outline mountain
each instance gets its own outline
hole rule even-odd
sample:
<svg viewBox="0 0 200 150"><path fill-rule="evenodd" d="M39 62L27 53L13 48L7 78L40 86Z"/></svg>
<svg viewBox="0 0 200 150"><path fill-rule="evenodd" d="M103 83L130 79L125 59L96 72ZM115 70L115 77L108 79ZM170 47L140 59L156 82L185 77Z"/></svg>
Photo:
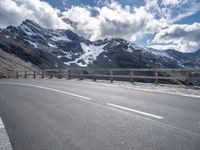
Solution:
<svg viewBox="0 0 200 150"><path fill-rule="evenodd" d="M32 64L33 68L45 69L54 68L79 67L111 68L147 68L164 67L171 68L194 67L200 67L200 50L194 53L182 53L174 50L170 50L162 51L154 49L141 46L135 43L131 43L123 39L117 38L108 38L100 40L95 41L91 41L85 38L80 36L74 32L70 30L60 29L47 29L30 20L25 20L21 25L17 27L11 26L0 30L0 52L3 51L22 60L26 63Z"/></svg>
<svg viewBox="0 0 200 150"><path fill-rule="evenodd" d="M19 61L16 59L20 59L21 64L20 66L29 66L29 70L38 69L49 69L64 68L65 66L61 60L60 60L53 54L49 51L42 48L37 48L31 45L21 34L25 34L21 31L14 27L9 27L6 29L4 29L0 31L0 54L1 60L5 60L0 62L2 67L12 70L15 69L21 70L20 69L19 65L15 68L16 63L10 64L9 61L11 59L7 59L10 57L11 58L12 57L15 62Z"/></svg>
<svg viewBox="0 0 200 150"><path fill-rule="evenodd" d="M178 62L184 66L186 67L190 67L199 68L200 66L200 49L195 52L193 53L183 53L173 50L166 50L167 53L172 57L178 61L176 62Z"/></svg>

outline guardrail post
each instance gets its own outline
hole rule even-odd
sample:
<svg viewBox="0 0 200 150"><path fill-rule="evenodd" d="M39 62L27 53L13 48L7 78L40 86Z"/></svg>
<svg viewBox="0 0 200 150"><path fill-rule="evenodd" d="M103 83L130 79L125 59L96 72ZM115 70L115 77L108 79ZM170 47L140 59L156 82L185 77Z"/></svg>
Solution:
<svg viewBox="0 0 200 150"><path fill-rule="evenodd" d="M24 74L24 78L27 78L27 71L25 71Z"/></svg>
<svg viewBox="0 0 200 150"><path fill-rule="evenodd" d="M84 70L80 69L80 80L83 80L83 71Z"/></svg>
<svg viewBox="0 0 200 150"><path fill-rule="evenodd" d="M96 70L94 68L93 75L93 81L96 81Z"/></svg>
<svg viewBox="0 0 200 150"><path fill-rule="evenodd" d="M63 75L62 71L58 71L58 79L62 79L62 75Z"/></svg>
<svg viewBox="0 0 200 150"><path fill-rule="evenodd" d="M18 80L19 76L18 71L16 71L16 77Z"/></svg>
<svg viewBox="0 0 200 150"><path fill-rule="evenodd" d="M185 84L187 87L189 84L189 73L186 69L185 74L186 77Z"/></svg>
<svg viewBox="0 0 200 150"><path fill-rule="evenodd" d="M113 70L110 70L110 82L113 83Z"/></svg>
<svg viewBox="0 0 200 150"><path fill-rule="evenodd" d="M36 73L37 72L33 71L33 76L34 80L36 77Z"/></svg>
<svg viewBox="0 0 200 150"><path fill-rule="evenodd" d="M51 71L50 73L50 79L54 78L53 77L53 75Z"/></svg>
<svg viewBox="0 0 200 150"><path fill-rule="evenodd" d="M67 76L67 70L64 70L64 73L63 78L65 78L66 80Z"/></svg>
<svg viewBox="0 0 200 150"><path fill-rule="evenodd" d="M6 71L9 73L7 73L8 75L8 79L10 79L11 78L10 71Z"/></svg>
<svg viewBox="0 0 200 150"><path fill-rule="evenodd" d="M155 84L158 84L158 71L156 69L154 73L155 73L155 82L154 80Z"/></svg>
<svg viewBox="0 0 200 150"><path fill-rule="evenodd" d="M41 78L44 78L44 71L41 71Z"/></svg>
<svg viewBox="0 0 200 150"><path fill-rule="evenodd" d="M71 79L71 70L69 68L68 73L68 79Z"/></svg>
<svg viewBox="0 0 200 150"><path fill-rule="evenodd" d="M130 73L130 82L133 83L133 70L131 70Z"/></svg>

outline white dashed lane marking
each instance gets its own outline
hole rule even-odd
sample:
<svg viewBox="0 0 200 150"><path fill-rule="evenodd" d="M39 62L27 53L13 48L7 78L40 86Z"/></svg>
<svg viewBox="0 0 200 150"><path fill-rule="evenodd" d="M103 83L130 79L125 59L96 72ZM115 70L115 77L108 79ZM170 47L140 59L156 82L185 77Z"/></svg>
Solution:
<svg viewBox="0 0 200 150"><path fill-rule="evenodd" d="M163 117L161 116L156 115L141 111L137 110L122 106L110 103L107 103L107 105L112 107L127 111L133 112L134 113L139 114L150 117L158 119L163 119Z"/></svg>

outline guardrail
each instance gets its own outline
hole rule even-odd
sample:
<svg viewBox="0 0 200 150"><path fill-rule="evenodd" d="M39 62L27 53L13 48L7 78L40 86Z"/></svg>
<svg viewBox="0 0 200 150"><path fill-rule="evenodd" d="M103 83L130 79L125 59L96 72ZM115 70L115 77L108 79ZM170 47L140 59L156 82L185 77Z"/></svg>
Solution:
<svg viewBox="0 0 200 150"><path fill-rule="evenodd" d="M80 78L78 79L82 80L85 78L91 79L95 81L98 79L102 79L109 80L112 82L115 80L121 80L133 82L136 81L148 81L153 82L157 84L162 81L163 82L169 82L188 85L192 83L193 84L197 83L198 86L200 83L200 69L189 69L191 68L183 69L176 69L164 68L166 69L160 68L156 68L154 69L58 69L60 70L54 69L49 70L33 71L14 71L12 72L16 75L12 75L12 77L19 78L26 78L30 77L35 78L46 78L46 77L51 78L55 77L60 78L64 78L68 79L75 78Z"/></svg>

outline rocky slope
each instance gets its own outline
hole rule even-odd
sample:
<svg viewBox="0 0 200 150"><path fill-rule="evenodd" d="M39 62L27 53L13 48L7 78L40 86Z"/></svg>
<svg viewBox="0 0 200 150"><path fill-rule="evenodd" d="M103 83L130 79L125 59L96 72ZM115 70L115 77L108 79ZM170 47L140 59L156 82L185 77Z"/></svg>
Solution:
<svg viewBox="0 0 200 150"><path fill-rule="evenodd" d="M63 62L58 59L55 55L48 51L41 48L40 49L38 48L33 47L30 43L23 39L23 38L8 34L3 31L1 31L0 36L0 52L1 60L4 60L2 59L9 61L8 57L6 56L13 57L13 59L20 59L21 61L21 66L27 66L27 64L31 70L31 68L36 69L34 68L43 69L47 69L64 68L64 66ZM14 67L16 70L20 70L20 67L15 68L14 66L17 64L13 62L13 66L9 65L10 66L6 65L5 61L1 61L1 66L7 67L9 69L13 69Z"/></svg>

